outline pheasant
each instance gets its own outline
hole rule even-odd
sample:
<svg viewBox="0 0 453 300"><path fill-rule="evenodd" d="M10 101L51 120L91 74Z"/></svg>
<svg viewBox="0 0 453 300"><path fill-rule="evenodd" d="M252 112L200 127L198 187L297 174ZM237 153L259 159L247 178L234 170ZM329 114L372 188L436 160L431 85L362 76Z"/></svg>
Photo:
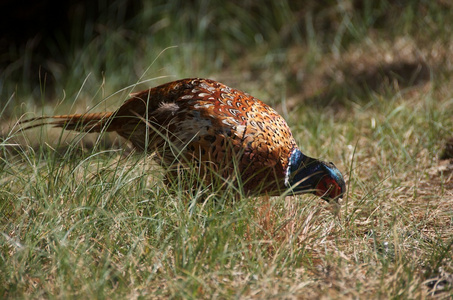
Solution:
<svg viewBox="0 0 453 300"><path fill-rule="evenodd" d="M171 82L133 94L116 112L88 113L35 118L23 121L22 123L41 120L39 124L29 126L24 129L45 125L51 125L81 132L114 132L126 139L138 150L157 153L154 158L172 174L182 167L197 173L207 184L211 184L214 177L219 178L225 182L233 180L241 183L244 193L250 195L280 195L289 189L293 194L312 193L328 201L332 200L336 201L345 193L345 183L342 175L333 163L323 161L306 156L300 151L286 122L274 109L248 94L209 79L190 78Z"/></svg>

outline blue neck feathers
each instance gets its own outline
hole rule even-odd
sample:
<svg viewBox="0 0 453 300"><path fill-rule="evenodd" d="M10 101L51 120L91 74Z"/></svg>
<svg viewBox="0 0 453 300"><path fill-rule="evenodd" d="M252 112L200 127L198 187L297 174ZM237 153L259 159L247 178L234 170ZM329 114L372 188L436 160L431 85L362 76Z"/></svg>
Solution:
<svg viewBox="0 0 453 300"><path fill-rule="evenodd" d="M314 188L316 183L316 179L314 175L319 167L319 161L316 160L303 154L300 150L296 148L292 152L291 154L287 171L286 170L285 184L287 188L292 187L294 192L299 193L306 189L308 193L309 188Z"/></svg>
<svg viewBox="0 0 453 300"><path fill-rule="evenodd" d="M306 193L316 193L316 189L318 185L323 178L331 178L344 192L344 181L342 175L332 163L327 163L304 155L300 150L296 148L292 152L290 156L289 166L286 172L285 183L286 187L292 189L293 193L297 194Z"/></svg>

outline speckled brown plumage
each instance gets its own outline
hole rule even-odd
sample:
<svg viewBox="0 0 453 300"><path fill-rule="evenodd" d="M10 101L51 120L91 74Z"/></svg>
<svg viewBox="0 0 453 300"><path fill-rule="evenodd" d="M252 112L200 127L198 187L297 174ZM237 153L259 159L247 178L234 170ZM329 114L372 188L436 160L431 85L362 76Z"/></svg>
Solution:
<svg viewBox="0 0 453 300"><path fill-rule="evenodd" d="M210 174L217 173L225 180L235 180L238 173L245 192L251 194L280 194L290 186L289 182L307 166L312 167L318 163L327 164L303 155L294 161L291 169L291 157L300 152L285 120L273 109L259 100L245 93L212 80L195 78L175 81L134 94L115 112L110 112L80 115L65 115L50 117L55 120L44 124L52 124L66 129L91 132L114 131L132 143L135 148L157 153L157 160L164 166L171 169L174 165L183 165L194 164L201 178L209 183ZM344 193L344 182L340 174L341 179L336 178L322 191L310 190L322 197L335 198ZM319 181L303 189L315 189L321 186ZM312 168L314 172L324 172ZM307 174L303 176L314 176Z"/></svg>

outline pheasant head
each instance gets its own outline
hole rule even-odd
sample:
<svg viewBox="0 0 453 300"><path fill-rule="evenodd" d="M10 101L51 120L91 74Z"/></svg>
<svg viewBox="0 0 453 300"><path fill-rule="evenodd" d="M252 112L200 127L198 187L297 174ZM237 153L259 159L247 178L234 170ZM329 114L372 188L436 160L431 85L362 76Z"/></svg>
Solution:
<svg viewBox="0 0 453 300"><path fill-rule="evenodd" d="M303 154L299 149L295 148L291 153L288 167L286 173L285 183L286 187L291 189L295 194L312 193L327 201L335 200L336 201L343 196L346 190L345 182L341 173L332 162L326 162L309 157Z"/></svg>

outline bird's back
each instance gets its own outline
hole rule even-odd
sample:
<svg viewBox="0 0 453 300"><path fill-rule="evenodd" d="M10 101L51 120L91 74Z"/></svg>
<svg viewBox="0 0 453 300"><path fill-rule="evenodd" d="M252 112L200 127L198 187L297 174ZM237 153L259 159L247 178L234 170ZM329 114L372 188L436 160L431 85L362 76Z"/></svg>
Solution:
<svg viewBox="0 0 453 300"><path fill-rule="evenodd" d="M251 178L255 181L265 178L277 177L283 180L289 157L296 144L284 119L270 107L252 96L212 80L195 78L197 79L185 79L169 83L135 94L120 107L116 113L111 125L119 134L129 140L138 148L143 149L147 147L152 151L156 150L163 163L170 165L176 160L188 160L199 162L201 170L212 169L226 176L232 175L235 164L243 178ZM271 185L282 185L282 181Z"/></svg>

